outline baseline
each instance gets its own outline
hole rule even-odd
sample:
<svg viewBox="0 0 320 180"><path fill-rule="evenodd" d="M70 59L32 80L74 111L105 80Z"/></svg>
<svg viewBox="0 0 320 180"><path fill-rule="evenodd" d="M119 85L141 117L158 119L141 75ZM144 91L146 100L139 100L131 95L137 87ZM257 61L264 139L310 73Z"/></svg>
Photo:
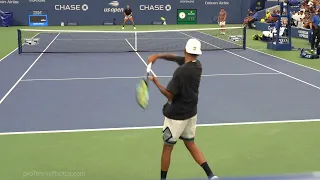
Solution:
<svg viewBox="0 0 320 180"><path fill-rule="evenodd" d="M44 134L63 133L82 132L103 131L113 131L134 130L138 130L153 129L157 129L164 128L161 126L146 126L142 127L130 127L112 128L108 128L88 129L82 129L66 130L62 130L42 131L35 131L15 132L10 132L0 133L0 137L2 135L13 135L34 134ZM249 125L270 124L296 123L301 123L316 122L320 122L320 119L306 119L304 120L292 120L272 121L266 121L248 122L228 123L207 124L198 124L197 127L207 127L224 126L228 126Z"/></svg>

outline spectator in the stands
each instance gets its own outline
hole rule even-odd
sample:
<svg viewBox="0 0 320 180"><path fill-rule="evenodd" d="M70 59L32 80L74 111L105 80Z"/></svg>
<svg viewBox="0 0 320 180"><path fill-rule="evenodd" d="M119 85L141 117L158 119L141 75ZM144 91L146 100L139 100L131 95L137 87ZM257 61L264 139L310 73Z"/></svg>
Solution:
<svg viewBox="0 0 320 180"><path fill-rule="evenodd" d="M300 11L299 14L299 18L300 18L297 23L297 27L299 28L303 28L304 24L305 15L303 11Z"/></svg>
<svg viewBox="0 0 320 180"><path fill-rule="evenodd" d="M306 7L305 4L302 4L300 10L301 11L305 12L306 11Z"/></svg>
<svg viewBox="0 0 320 180"><path fill-rule="evenodd" d="M253 28L253 23L258 20L258 18L257 20L258 15L257 13L252 11L249 9L248 10L248 16L244 19L244 23L242 24L246 27Z"/></svg>
<svg viewBox="0 0 320 180"><path fill-rule="evenodd" d="M271 14L269 10L267 10L266 13L265 19L264 17L265 22L270 23L276 22L278 18L275 16L279 14L277 10L274 10L272 14Z"/></svg>
<svg viewBox="0 0 320 180"><path fill-rule="evenodd" d="M308 4L306 4L310 7L311 7L315 4L313 4L313 0L309 0Z"/></svg>
<svg viewBox="0 0 320 180"><path fill-rule="evenodd" d="M303 20L303 28L310 29L310 23L312 23L312 21L311 17L312 17L310 13L306 13L308 14L305 14L305 18Z"/></svg>
<svg viewBox="0 0 320 180"><path fill-rule="evenodd" d="M305 16L303 11L298 11L300 12L292 12L292 21L291 25L297 27L302 27L303 25L303 20Z"/></svg>

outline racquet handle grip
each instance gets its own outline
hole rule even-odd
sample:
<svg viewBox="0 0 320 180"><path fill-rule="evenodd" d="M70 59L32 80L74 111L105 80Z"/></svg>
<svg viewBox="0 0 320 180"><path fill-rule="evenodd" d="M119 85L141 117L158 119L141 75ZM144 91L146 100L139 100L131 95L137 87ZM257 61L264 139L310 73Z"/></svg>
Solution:
<svg viewBox="0 0 320 180"><path fill-rule="evenodd" d="M151 71L152 62L151 64L150 62L147 66L147 73L150 73Z"/></svg>

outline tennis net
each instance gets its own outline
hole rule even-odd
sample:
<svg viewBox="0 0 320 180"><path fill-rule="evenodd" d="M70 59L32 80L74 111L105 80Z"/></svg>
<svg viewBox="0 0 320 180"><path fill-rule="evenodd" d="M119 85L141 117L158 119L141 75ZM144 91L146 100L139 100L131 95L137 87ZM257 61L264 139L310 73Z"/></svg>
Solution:
<svg viewBox="0 0 320 180"><path fill-rule="evenodd" d="M190 29L170 30L148 31L94 31L60 30L18 29L18 41L19 53L101 53L124 52L171 52L184 50L187 40L191 38L196 38L202 41L202 50L205 51L221 50L236 49L245 49L246 45L246 29L243 27L230 27L225 29L225 34L221 34L221 28Z"/></svg>

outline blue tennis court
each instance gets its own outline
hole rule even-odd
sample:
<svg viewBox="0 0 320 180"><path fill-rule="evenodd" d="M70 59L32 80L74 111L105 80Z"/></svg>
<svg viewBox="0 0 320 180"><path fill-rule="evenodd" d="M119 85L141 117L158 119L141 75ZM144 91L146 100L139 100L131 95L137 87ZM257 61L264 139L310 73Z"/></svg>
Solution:
<svg viewBox="0 0 320 180"><path fill-rule="evenodd" d="M96 52L92 53L28 53L18 54L17 49L0 62L0 78L1 82L0 95L0 112L1 120L0 133L5 134L15 134L34 133L40 131L81 131L97 129L127 129L157 127L163 124L163 116L161 110L165 99L152 84L150 94L150 104L148 110L144 111L138 106L135 100L135 88L138 81L145 73L147 57L155 52L152 44L157 42L146 39L141 45L149 52L137 52L107 53ZM250 49L233 49L228 50L206 51L199 58L203 66L203 76L201 84L199 102L199 124L206 126L222 124L260 123L275 121L281 122L290 121L318 121L320 117L320 72ZM42 51L49 50L71 50L79 43L85 43L85 47L103 51L109 46L116 49L121 47L131 49L129 37L114 37L118 43L112 44L93 39L101 38L101 36L87 35L83 41L74 41L77 35L71 33L40 36L40 41L45 45L38 50ZM192 37L199 39L205 48L225 49L218 46L225 40L215 38L208 34L184 32L177 37L179 41L170 40L180 45L171 47L170 52L183 55L179 48L183 48L183 42ZM153 66L153 71L159 78L162 84L167 85L177 65L171 62L158 60ZM34 46L25 46L25 50L33 51Z"/></svg>

